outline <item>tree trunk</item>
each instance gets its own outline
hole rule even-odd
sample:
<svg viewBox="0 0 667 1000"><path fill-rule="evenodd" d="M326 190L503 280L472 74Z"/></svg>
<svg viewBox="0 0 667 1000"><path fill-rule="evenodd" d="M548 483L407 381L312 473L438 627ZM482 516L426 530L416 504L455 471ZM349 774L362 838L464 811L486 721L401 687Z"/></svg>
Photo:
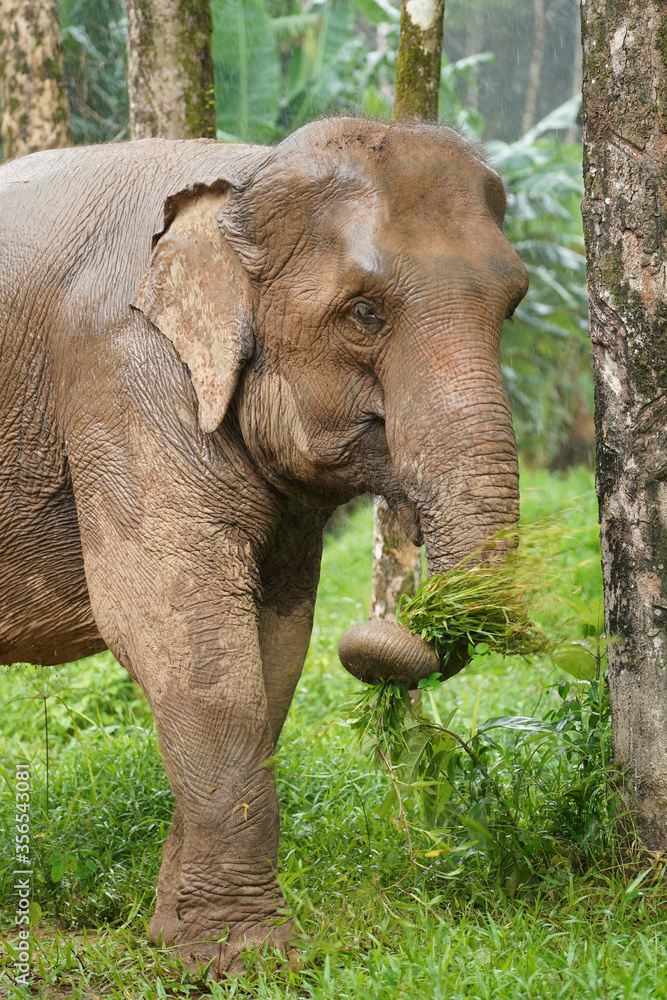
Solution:
<svg viewBox="0 0 667 1000"><path fill-rule="evenodd" d="M544 51L544 46L546 30L546 13L545 0L534 0L533 44L528 76L524 109L521 129L522 135L529 131L534 124L541 83L541 73Z"/></svg>
<svg viewBox="0 0 667 1000"><path fill-rule="evenodd" d="M614 756L625 776L624 791L646 849L667 849L667 274L667 8L663 0L586 0L581 9L584 52L583 110L585 199L582 207L589 269L590 323L596 394L597 487L599 499L607 633L619 639L609 647L609 687L611 700Z"/></svg>
<svg viewBox="0 0 667 1000"><path fill-rule="evenodd" d="M213 64L211 53L212 21L209 0L127 0L128 85L130 102L130 125L132 138L162 137L177 138L216 137Z"/></svg>
<svg viewBox="0 0 667 1000"><path fill-rule="evenodd" d="M466 33L466 56L478 55L483 51L485 28L484 10L476 4L469 14ZM479 110L479 81L480 67L475 65L469 72L466 102L468 107Z"/></svg>
<svg viewBox="0 0 667 1000"><path fill-rule="evenodd" d="M374 513L373 576L371 598L371 616L378 618L394 618L399 597L403 592L413 597L419 585L421 576L421 553L407 537L382 498L376 498Z"/></svg>
<svg viewBox="0 0 667 1000"><path fill-rule="evenodd" d="M439 93L445 0L403 0L401 8L399 46L397 61L395 99L393 113L394 119L414 117L437 121Z"/></svg>
<svg viewBox="0 0 667 1000"><path fill-rule="evenodd" d="M62 43L55 0L0 0L0 71L2 116L0 126L4 159L9 160L35 151L71 145L69 109L63 83Z"/></svg>

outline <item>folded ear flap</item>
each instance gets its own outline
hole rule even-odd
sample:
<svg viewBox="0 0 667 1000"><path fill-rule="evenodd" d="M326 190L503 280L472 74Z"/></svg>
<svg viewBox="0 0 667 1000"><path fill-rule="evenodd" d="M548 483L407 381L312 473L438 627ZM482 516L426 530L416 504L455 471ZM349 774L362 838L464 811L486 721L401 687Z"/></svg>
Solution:
<svg viewBox="0 0 667 1000"><path fill-rule="evenodd" d="M220 184L195 188L168 199L165 209L165 230L158 236L150 262L131 304L145 315L174 345L183 362L188 365L199 408L199 425L204 432L213 432L222 421L235 391L243 365L252 357L254 346L251 321L252 311L250 278L239 258L221 232L218 217L234 194L229 185Z"/></svg>

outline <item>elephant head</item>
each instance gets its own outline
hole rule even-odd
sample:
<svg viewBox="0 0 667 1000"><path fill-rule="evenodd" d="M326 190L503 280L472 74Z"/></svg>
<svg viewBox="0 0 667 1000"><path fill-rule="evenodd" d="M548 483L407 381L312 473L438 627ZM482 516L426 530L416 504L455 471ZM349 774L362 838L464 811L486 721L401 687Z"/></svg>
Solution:
<svg viewBox="0 0 667 1000"><path fill-rule="evenodd" d="M447 127L428 124L389 125L341 117L309 124L261 156L250 177L236 184L217 178L181 193L167 203L164 231L158 236L152 260L134 302L171 339L191 372L203 432L216 432L231 404L252 461L269 481L298 505L333 507L364 491L384 496L412 541L425 544L430 573L444 571L518 519L518 473L515 437L498 359L501 328L527 290L527 271L502 234L505 200L502 183L477 149Z"/></svg>

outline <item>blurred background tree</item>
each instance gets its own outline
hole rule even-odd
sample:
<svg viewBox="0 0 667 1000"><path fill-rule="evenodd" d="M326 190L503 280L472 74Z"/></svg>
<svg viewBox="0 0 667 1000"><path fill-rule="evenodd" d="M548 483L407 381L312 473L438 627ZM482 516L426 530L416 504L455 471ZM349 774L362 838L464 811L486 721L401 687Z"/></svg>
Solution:
<svg viewBox="0 0 667 1000"><path fill-rule="evenodd" d="M507 236L517 247L531 273L531 290L503 335L502 360L523 459L533 464L557 467L592 459L592 379L589 355L583 246L579 207L582 193L580 132L578 122L581 65L578 0L447 0L439 105L439 116L485 146L508 187ZM399 10L390 0L212 0L217 135L224 141L274 142L317 115L350 111L390 119L393 105ZM75 144L129 138L125 0L58 0L64 51L65 78Z"/></svg>
<svg viewBox="0 0 667 1000"><path fill-rule="evenodd" d="M0 0L0 85L2 89L0 135L5 158L12 159L40 150L70 145L71 137L68 104L62 81L63 72L62 43L55 0L44 0L39 5L27 0Z"/></svg>
<svg viewBox="0 0 667 1000"><path fill-rule="evenodd" d="M209 0L126 0L128 85L130 116L130 134L133 139L156 137L172 139L214 138L216 130L213 63L211 54L212 22Z"/></svg>

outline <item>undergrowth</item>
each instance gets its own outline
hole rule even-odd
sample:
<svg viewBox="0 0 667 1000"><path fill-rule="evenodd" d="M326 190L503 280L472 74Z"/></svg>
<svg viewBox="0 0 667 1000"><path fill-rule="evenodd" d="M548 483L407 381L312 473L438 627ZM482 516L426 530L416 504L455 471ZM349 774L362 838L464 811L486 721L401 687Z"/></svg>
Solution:
<svg viewBox="0 0 667 1000"><path fill-rule="evenodd" d="M437 878L462 882L482 879L489 888L513 896L518 892L562 886L572 876L606 869L621 860L615 825L624 809L614 791L615 771L611 763L611 727L605 676L577 685L563 680L551 691L560 702L537 717L511 716L489 718L468 734L453 728L454 709L442 721L434 705L433 718L413 707L406 685L390 681L362 695L353 710L353 728L357 730L364 750L378 758L390 785L378 815L397 813L404 829L411 863L429 870ZM423 695L430 696L438 681L436 675L419 683Z"/></svg>
<svg viewBox="0 0 667 1000"><path fill-rule="evenodd" d="M395 757L404 818L387 772L363 751L345 709L358 687L336 660L340 632L367 617L371 566L371 506L356 509L344 533L328 537L314 630L307 664L278 748L275 769L281 808L280 880L301 941L301 968L243 977L232 984L194 984L166 949L150 948L146 936L163 846L173 806L150 713L143 695L108 653L57 669L25 668L0 672L0 764L3 770L0 825L11 830L13 764L27 758L32 762L33 903L33 996L146 1000L204 995L282 1000L488 1000L588 1000L667 1000L667 936L660 866L619 857L611 820L615 806L609 784L609 726L605 684L589 672L605 649L598 649L593 614L601 588L595 502L590 474L577 469L561 479L542 472L522 473L522 514L527 522L554 515L559 529L544 550L555 589L570 601L550 604L539 620L540 628L563 631L564 606L572 620L585 620L566 655L570 674L550 660L477 654L463 673L422 690L423 716L412 720L433 737L424 752L443 788L414 782L391 743L391 719L385 720L387 743ZM0 839L0 912L4 949L1 995L22 996L10 986L14 908L8 835ZM507 725L508 715L537 721L533 730ZM48 797L46 785L46 741L49 746Z"/></svg>
<svg viewBox="0 0 667 1000"><path fill-rule="evenodd" d="M576 592L561 593L546 555L563 542L558 522L547 518L520 527L519 543L501 563L479 564L472 557L444 573L425 579L414 597L400 599L397 621L435 646L444 669L450 656L466 642L470 657L521 656L530 670L541 656L571 677L548 686L540 714L495 716L462 730L456 724L454 707L442 719L435 698L441 679L440 671L418 682L422 698L411 699L408 682L386 681L364 688L350 705L350 720L362 750L373 757L390 785L378 815L397 814L406 838L409 860L441 879L461 881L473 876L510 895L561 884L572 875L608 870L610 864L624 866L632 817L618 789L623 777L612 764L611 718L607 680L607 638L601 596L587 605ZM651 866L641 874L641 882L651 871Z"/></svg>

